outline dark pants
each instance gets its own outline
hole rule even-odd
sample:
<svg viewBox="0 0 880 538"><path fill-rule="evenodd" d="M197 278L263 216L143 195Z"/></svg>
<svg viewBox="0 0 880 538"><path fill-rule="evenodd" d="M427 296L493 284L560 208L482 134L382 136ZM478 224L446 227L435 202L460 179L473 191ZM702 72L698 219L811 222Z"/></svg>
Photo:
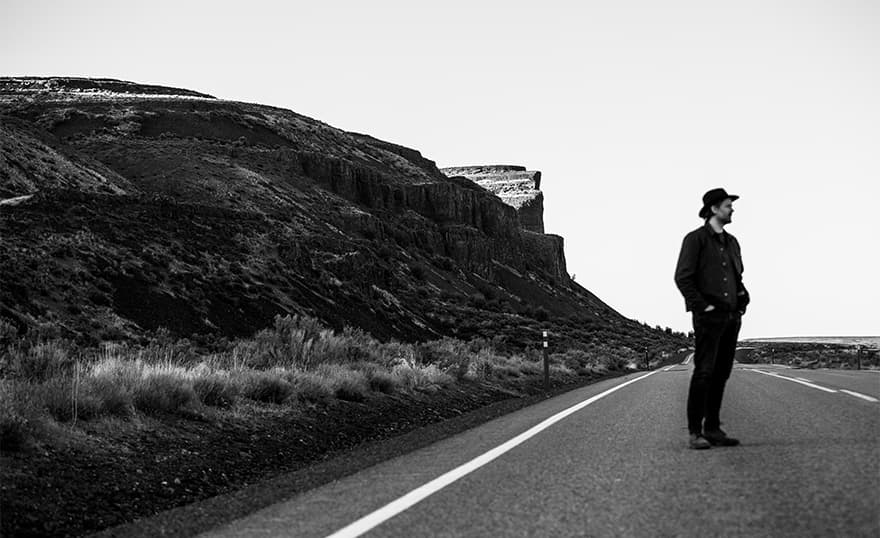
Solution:
<svg viewBox="0 0 880 538"><path fill-rule="evenodd" d="M737 340L741 324L741 314L714 310L710 312L693 313L693 319L695 342L695 350L693 358L694 367L689 389L687 407L689 433L699 433L704 430L714 430L720 427L720 410L725 384L731 373Z"/></svg>

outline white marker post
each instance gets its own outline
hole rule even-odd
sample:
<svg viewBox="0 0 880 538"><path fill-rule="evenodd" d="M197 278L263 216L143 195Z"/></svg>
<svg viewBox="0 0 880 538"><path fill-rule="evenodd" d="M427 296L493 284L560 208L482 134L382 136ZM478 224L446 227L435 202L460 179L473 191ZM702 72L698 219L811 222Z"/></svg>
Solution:
<svg viewBox="0 0 880 538"><path fill-rule="evenodd" d="M549 390L550 386L549 375L549 367L548 344L548 331L544 329L543 334L543 347L544 369L544 386L545 390Z"/></svg>

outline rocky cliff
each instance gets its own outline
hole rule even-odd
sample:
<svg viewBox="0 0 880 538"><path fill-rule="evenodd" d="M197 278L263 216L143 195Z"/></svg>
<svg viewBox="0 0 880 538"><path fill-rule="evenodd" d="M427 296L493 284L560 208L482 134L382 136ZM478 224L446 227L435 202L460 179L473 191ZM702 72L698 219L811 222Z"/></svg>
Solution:
<svg viewBox="0 0 880 538"><path fill-rule="evenodd" d="M270 323L275 314L296 313L312 315L339 329L347 324L367 330L380 338L422 339L448 335L463 337L507 335L525 345L550 318L585 319L610 328L631 323L567 276L562 237L542 234L540 174L517 167L468 168L450 175L415 150L356 133L347 132L293 112L267 106L219 100L200 93L112 80L0 78L0 198L17 202L0 204L0 317L21 331L48 330L91 342L130 337L163 328L180 335L223 337L248 334ZM509 192L506 203L470 179L481 175L508 178Z"/></svg>
<svg viewBox="0 0 880 538"><path fill-rule="evenodd" d="M481 166L447 167L440 170L449 177L464 177L474 182L500 198L507 204L516 209L522 227L527 230L544 234L543 211L543 194L541 190L541 171L528 171L524 166L504 165L483 165Z"/></svg>

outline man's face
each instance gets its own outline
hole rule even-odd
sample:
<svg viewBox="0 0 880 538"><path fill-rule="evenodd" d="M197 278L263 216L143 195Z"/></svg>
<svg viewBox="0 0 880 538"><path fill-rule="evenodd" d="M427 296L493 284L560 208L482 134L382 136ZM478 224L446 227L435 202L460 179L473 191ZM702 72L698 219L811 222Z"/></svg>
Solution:
<svg viewBox="0 0 880 538"><path fill-rule="evenodd" d="M718 221L724 224L732 222L732 215L734 211L732 206L733 202L730 198L727 198L717 206L713 206L713 212Z"/></svg>

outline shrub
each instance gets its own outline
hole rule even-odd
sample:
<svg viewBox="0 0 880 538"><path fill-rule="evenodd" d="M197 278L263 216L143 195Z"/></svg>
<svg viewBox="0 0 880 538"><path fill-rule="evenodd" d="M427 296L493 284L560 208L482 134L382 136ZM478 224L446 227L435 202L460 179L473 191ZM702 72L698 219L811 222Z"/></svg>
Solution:
<svg viewBox="0 0 880 538"><path fill-rule="evenodd" d="M546 308L542 307L538 307L534 312L534 318L538 321L544 322L549 320L550 314Z"/></svg>
<svg viewBox="0 0 880 538"><path fill-rule="evenodd" d="M499 379L503 379L509 377L517 378L522 376L522 370L516 365L509 362L502 362L493 366L493 376Z"/></svg>
<svg viewBox="0 0 880 538"><path fill-rule="evenodd" d="M384 260L389 260L393 258L395 254L395 250L385 244L383 244L378 248L377 253L378 257Z"/></svg>
<svg viewBox="0 0 880 538"><path fill-rule="evenodd" d="M431 390L441 386L446 386L452 382L452 377L448 373L441 371L436 365L432 364L423 366L400 363L393 368L392 374L398 384L406 389L415 390Z"/></svg>
<svg viewBox="0 0 880 538"><path fill-rule="evenodd" d="M368 381L370 390L376 392L381 392L387 394L393 393L395 388L395 380L393 376L390 372L376 371L368 377Z"/></svg>
<svg viewBox="0 0 880 538"><path fill-rule="evenodd" d="M74 412L73 386L71 380L59 378L54 378L33 387L34 393L45 409L51 417L58 421L68 421L72 419Z"/></svg>
<svg viewBox="0 0 880 538"><path fill-rule="evenodd" d="M464 377L484 380L488 379L493 375L494 369L492 362L487 355L481 354L473 359L469 364Z"/></svg>
<svg viewBox="0 0 880 538"><path fill-rule="evenodd" d="M447 337L438 340L428 341L417 346L416 351L416 355L421 363L435 364L442 369L450 372L454 374L462 369L466 370L469 359L470 352L469 345L461 340Z"/></svg>
<svg viewBox="0 0 880 538"><path fill-rule="evenodd" d="M500 364L495 366L496 372L512 377L539 375L543 375L543 365L539 362L528 360L518 354L510 357L501 359Z"/></svg>
<svg viewBox="0 0 880 538"><path fill-rule="evenodd" d="M530 360L522 359L522 363L521 370L527 375L543 375L543 364L536 361Z"/></svg>
<svg viewBox="0 0 880 538"><path fill-rule="evenodd" d="M39 428L41 420L38 406L34 400L33 389L31 385L9 380L0 380L0 451L17 451L26 447Z"/></svg>
<svg viewBox="0 0 880 538"><path fill-rule="evenodd" d="M451 271L455 269L455 262L450 258L446 256L440 255L436 255L433 260L436 265L441 268L447 271Z"/></svg>
<svg viewBox="0 0 880 538"><path fill-rule="evenodd" d="M90 372L83 381L83 402L88 403L87 398L91 394L97 407L96 414L127 416L135 409L150 413L176 412L194 403L197 399L189 371L182 367L165 364L160 366L148 364L141 360L123 359L106 349L104 357L92 365Z"/></svg>
<svg viewBox="0 0 880 538"><path fill-rule="evenodd" d="M52 340L45 342L38 343L27 349L17 348L14 352L13 358L15 368L18 376L25 380L36 381L43 381L67 370L73 365L72 361L68 356L67 349L71 343L60 340Z"/></svg>
<svg viewBox="0 0 880 538"><path fill-rule="evenodd" d="M485 310L487 306L487 303L484 297L475 294L470 297L469 302L474 308L481 310Z"/></svg>
<svg viewBox="0 0 880 538"><path fill-rule="evenodd" d="M497 298L497 291L492 285L480 283L477 287L479 291L488 302Z"/></svg>
<svg viewBox="0 0 880 538"><path fill-rule="evenodd" d="M241 372L241 392L243 396L253 400L270 403L282 403L293 394L294 390L292 385L288 381L282 377L282 373L278 371L260 371L250 370Z"/></svg>
<svg viewBox="0 0 880 538"><path fill-rule="evenodd" d="M238 397L239 389L226 373L209 372L195 376L193 383L193 389L201 402L209 406L225 408L233 405Z"/></svg>
<svg viewBox="0 0 880 538"><path fill-rule="evenodd" d="M308 369L324 362L346 362L374 355L378 344L374 339L359 329L346 327L340 335L326 328L315 318L295 316L276 316L274 328L259 331L253 339L239 342L233 350L233 365L262 369L278 366L295 367Z"/></svg>
<svg viewBox="0 0 880 538"><path fill-rule="evenodd" d="M0 343L6 341L11 340L17 336L18 332L16 326L5 318L0 317Z"/></svg>
<svg viewBox="0 0 880 538"><path fill-rule="evenodd" d="M316 373L325 377L330 382L334 395L340 399L350 401L363 401L368 396L369 388L366 375L362 371L354 370L339 364L323 364L317 369Z"/></svg>
<svg viewBox="0 0 880 538"><path fill-rule="evenodd" d="M331 399L334 395L334 390L329 380L324 377L313 372L298 371L292 373L292 382L297 399L308 402L325 402Z"/></svg>
<svg viewBox="0 0 880 538"><path fill-rule="evenodd" d="M154 370L147 373L133 388L133 402L136 409L149 413L172 413L190 405L197 400L192 381L179 372L170 370Z"/></svg>
<svg viewBox="0 0 880 538"><path fill-rule="evenodd" d="M549 370L551 376L566 377L573 377L577 374L570 368L564 364L550 364Z"/></svg>
<svg viewBox="0 0 880 538"><path fill-rule="evenodd" d="M134 404L130 387L119 383L106 377L84 378L78 402L77 417L86 420L93 417L104 415L120 417L127 417L132 415L134 411Z"/></svg>
<svg viewBox="0 0 880 538"><path fill-rule="evenodd" d="M374 392L381 392L387 394L393 393L395 386L395 380L391 373L375 363L367 362L360 362L352 365L352 367L360 371L365 375L369 389Z"/></svg>
<svg viewBox="0 0 880 538"><path fill-rule="evenodd" d="M425 280L426 276L426 271L424 266L420 263L415 263L409 267L412 275L418 280Z"/></svg>

